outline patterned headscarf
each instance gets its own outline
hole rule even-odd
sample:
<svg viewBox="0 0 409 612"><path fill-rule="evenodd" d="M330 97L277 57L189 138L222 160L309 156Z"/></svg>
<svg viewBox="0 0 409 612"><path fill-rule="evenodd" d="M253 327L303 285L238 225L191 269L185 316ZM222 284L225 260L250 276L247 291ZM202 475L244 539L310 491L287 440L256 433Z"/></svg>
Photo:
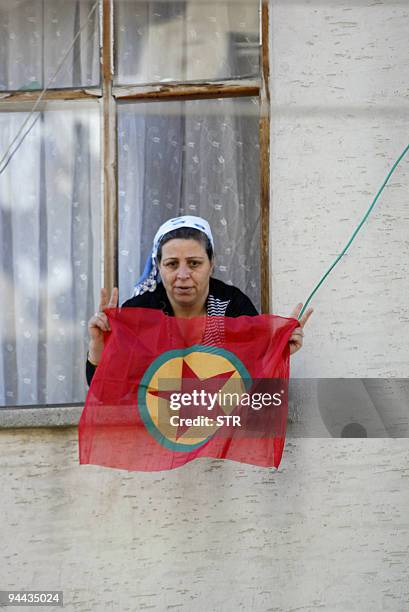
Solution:
<svg viewBox="0 0 409 612"><path fill-rule="evenodd" d="M214 251L214 242L210 227L207 221L200 217L186 215L171 219L162 224L155 235L152 250L148 257L142 274L135 285L133 295L137 296L149 291L153 292L157 286L159 272L157 258L158 248L164 235L172 231L183 227L187 227L197 229L204 233L209 239Z"/></svg>

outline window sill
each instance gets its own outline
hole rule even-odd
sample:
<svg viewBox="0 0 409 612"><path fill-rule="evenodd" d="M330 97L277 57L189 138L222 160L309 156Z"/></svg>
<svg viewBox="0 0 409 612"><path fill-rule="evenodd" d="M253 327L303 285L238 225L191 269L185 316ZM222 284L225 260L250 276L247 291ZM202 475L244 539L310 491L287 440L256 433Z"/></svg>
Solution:
<svg viewBox="0 0 409 612"><path fill-rule="evenodd" d="M83 409L82 405L65 405L61 406L25 407L20 408L4 407L0 408L0 429L23 428L46 427L68 427L77 426Z"/></svg>

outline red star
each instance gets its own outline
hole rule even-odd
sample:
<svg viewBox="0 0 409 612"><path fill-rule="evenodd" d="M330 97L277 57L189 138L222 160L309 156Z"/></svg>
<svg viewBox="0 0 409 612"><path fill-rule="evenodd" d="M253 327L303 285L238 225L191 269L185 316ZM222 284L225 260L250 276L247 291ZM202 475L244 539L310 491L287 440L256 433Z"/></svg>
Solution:
<svg viewBox="0 0 409 612"><path fill-rule="evenodd" d="M201 392L202 390L206 393L217 393L224 385L227 380L234 374L235 370L227 371L205 379L200 379L190 367L187 362L183 359L182 368L181 386L179 389L167 390L153 390L147 389L149 394L166 399L170 404L170 398L172 394L176 393L180 394L187 393L191 396L193 391ZM198 406L186 406L182 405L178 413L179 417L184 418L193 418L199 415L208 416L216 421L217 415L225 415L225 413L217 402L212 410L208 410L207 406L200 403ZM176 436L177 441L190 427L183 423L178 425ZM177 411L171 410L172 414L177 414Z"/></svg>

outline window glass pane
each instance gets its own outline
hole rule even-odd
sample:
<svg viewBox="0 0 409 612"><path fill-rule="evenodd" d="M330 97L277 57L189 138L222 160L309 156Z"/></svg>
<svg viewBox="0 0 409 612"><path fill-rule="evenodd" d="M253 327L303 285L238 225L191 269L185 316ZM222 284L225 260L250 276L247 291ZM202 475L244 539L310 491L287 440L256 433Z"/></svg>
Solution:
<svg viewBox="0 0 409 612"><path fill-rule="evenodd" d="M259 103L256 97L178 102L120 103L118 112L119 126L119 204L120 210L119 253L120 292L122 301L131 295L135 282L142 271L145 260L151 248L153 237L159 225L167 219L182 214L202 215L210 222L215 239L216 263L215 276L242 289L258 307L260 303L259 260L259 155L258 132Z"/></svg>
<svg viewBox="0 0 409 612"><path fill-rule="evenodd" d="M257 76L259 69L259 0L187 0L183 2L163 1L117 0L115 4L116 46L116 84L146 83L164 81L185 81L225 79Z"/></svg>
<svg viewBox="0 0 409 612"><path fill-rule="evenodd" d="M99 29L98 6L88 18L95 0L0 0L0 90L33 90L45 87L56 71L71 45L78 31L85 26L65 60L50 88L64 88L99 85Z"/></svg>
<svg viewBox="0 0 409 612"><path fill-rule="evenodd" d="M80 402L85 397L84 368L87 318L95 311L95 296L99 291L101 274L100 207L100 154L98 105L90 104L38 113L32 128L0 178L0 288L4 298L0 314L0 405L46 404ZM25 114L0 112L0 150L4 152L20 126Z"/></svg>

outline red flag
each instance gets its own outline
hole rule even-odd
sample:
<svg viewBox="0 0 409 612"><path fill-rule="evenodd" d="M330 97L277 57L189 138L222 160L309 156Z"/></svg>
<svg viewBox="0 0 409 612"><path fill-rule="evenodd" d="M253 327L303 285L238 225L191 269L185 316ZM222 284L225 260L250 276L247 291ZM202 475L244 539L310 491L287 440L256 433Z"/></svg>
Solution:
<svg viewBox="0 0 409 612"><path fill-rule="evenodd" d="M197 457L224 458L267 467L278 467L284 447L288 401L289 352L288 341L292 332L299 324L296 319L269 315L229 317L199 317L188 319L170 317L158 310L138 308L106 309L112 331L107 336L102 359L93 377L79 425L79 452L81 464L94 464L131 470L148 471L174 469Z"/></svg>

